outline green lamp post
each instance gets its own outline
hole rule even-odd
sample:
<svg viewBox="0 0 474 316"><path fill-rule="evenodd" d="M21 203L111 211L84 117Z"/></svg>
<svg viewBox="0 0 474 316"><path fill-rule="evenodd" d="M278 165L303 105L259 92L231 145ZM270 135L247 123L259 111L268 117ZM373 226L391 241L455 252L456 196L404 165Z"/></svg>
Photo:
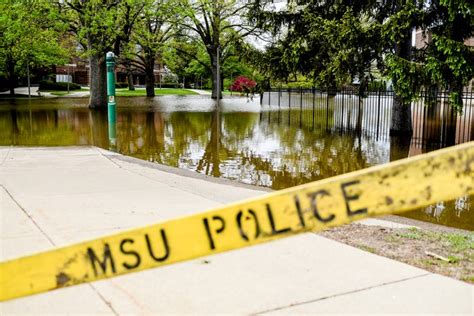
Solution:
<svg viewBox="0 0 474 316"><path fill-rule="evenodd" d="M115 90L115 76L114 72L115 64L115 56L113 52L107 52L106 56L107 76L107 83L108 105L108 124L109 140L111 149L115 149L116 143L116 113Z"/></svg>

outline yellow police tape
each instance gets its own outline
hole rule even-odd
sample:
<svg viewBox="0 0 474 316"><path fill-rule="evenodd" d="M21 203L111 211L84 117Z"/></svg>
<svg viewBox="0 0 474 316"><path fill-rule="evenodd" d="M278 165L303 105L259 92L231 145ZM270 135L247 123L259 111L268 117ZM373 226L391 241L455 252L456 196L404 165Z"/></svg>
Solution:
<svg viewBox="0 0 474 316"><path fill-rule="evenodd" d="M419 156L299 186L218 208L207 212L131 230L93 240L0 263L0 301L24 296L146 269L152 268L283 238L307 231L317 231L368 217L402 212L429 205L444 200L448 200L474 193L474 142L473 142Z"/></svg>

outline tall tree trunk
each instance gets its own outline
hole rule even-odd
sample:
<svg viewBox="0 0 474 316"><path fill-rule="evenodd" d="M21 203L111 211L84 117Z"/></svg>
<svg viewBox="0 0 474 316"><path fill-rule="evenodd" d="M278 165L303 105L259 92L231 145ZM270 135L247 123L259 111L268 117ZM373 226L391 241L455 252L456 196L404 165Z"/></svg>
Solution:
<svg viewBox="0 0 474 316"><path fill-rule="evenodd" d="M390 135L411 135L413 132L412 126L411 109L411 105L404 102L401 96L395 94L393 102L391 117ZM409 61L411 53L411 30L408 30L405 39L396 47L395 51L398 57L404 58Z"/></svg>
<svg viewBox="0 0 474 316"><path fill-rule="evenodd" d="M89 108L106 108L107 104L107 82L106 71L105 54L94 54L89 57L90 69L90 95Z"/></svg>
<svg viewBox="0 0 474 316"><path fill-rule="evenodd" d="M10 92L10 96L11 94L13 96L15 93L14 89L15 89L17 81L16 75L15 72L15 65L12 61L11 59L7 59L7 64L8 80L8 84Z"/></svg>
<svg viewBox="0 0 474 316"><path fill-rule="evenodd" d="M392 136L394 135L390 136L390 162L405 158L409 156L411 141L411 136L401 135Z"/></svg>
<svg viewBox="0 0 474 316"><path fill-rule="evenodd" d="M131 62L128 58L125 63L126 67L127 74L127 78L128 90L133 91L135 90L133 83L133 75L131 66Z"/></svg>
<svg viewBox="0 0 474 316"><path fill-rule="evenodd" d="M155 90L154 92L155 84L154 70L155 60L154 55L150 52L146 52L145 59L145 74L146 96L149 97L154 97L155 95Z"/></svg>
<svg viewBox="0 0 474 316"><path fill-rule="evenodd" d="M405 104L403 101L401 96L395 95L393 101L392 111L391 116L391 120L390 135L411 135L413 131L412 128L411 107L410 104Z"/></svg>
<svg viewBox="0 0 474 316"><path fill-rule="evenodd" d="M210 53L211 60L211 64L212 84L212 93L211 95L212 99L222 98L222 95L220 87L218 85L218 78L217 61L218 57L217 55L217 51L215 52Z"/></svg>

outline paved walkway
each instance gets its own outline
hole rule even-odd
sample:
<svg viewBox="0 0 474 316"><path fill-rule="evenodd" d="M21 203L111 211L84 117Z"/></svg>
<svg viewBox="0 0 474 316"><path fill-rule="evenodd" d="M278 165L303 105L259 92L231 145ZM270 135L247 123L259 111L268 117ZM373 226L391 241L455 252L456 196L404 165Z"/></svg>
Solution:
<svg viewBox="0 0 474 316"><path fill-rule="evenodd" d="M213 94L211 92L207 90L195 89L186 89L192 91L200 95L209 95Z"/></svg>
<svg viewBox="0 0 474 316"><path fill-rule="evenodd" d="M89 96L89 90L84 88L81 90L71 90L69 94L61 95L61 97L82 97ZM30 92L31 96L38 97L38 96L49 97L59 97L48 92L40 92L40 94L38 94L38 88L37 86L34 86L30 87ZM24 95L28 95L28 87L17 87L19 88L15 88L15 94ZM0 94L8 94L11 92L7 91L3 91L5 92L0 92Z"/></svg>
<svg viewBox="0 0 474 316"><path fill-rule="evenodd" d="M473 287L468 284L441 276L308 233L279 241L201 259L19 299L0 304L0 315L23 314L135 314L213 314L217 313L262 314L329 313L374 314L456 314L473 315ZM44 250L142 225L190 214L233 201L263 194L263 191L224 180L210 181L191 172L159 166L92 147L46 148L0 148L0 199L1 205L0 256L1 260Z"/></svg>

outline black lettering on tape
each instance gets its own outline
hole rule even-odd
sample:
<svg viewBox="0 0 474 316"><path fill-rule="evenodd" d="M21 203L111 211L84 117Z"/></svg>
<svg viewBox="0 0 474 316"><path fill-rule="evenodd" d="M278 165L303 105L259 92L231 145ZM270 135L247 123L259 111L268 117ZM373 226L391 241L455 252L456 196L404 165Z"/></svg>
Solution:
<svg viewBox="0 0 474 316"><path fill-rule="evenodd" d="M207 218L204 218L203 220L206 231L209 241L210 247L211 249L215 249L215 244L210 228L209 222ZM220 227L215 230L216 233L218 234L224 231L225 227L225 222L223 218L219 216L213 216L211 220L220 222Z"/></svg>
<svg viewBox="0 0 474 316"><path fill-rule="evenodd" d="M239 212L236 217L237 227L238 225L240 235L245 241L249 241L249 238L246 232L244 231L243 226L242 220L244 215L243 211L239 211ZM253 220L255 224L255 240L260 234L260 227L256 213L251 209L249 209L248 212L253 218ZM246 215L245 220L250 220L251 218L247 216Z"/></svg>
<svg viewBox="0 0 474 316"><path fill-rule="evenodd" d="M335 219L335 215L333 214L328 215L330 216L325 217L321 216L319 209L318 210L317 199L318 195L321 196L330 196L329 192L323 189L315 192L309 193L306 195L310 198L311 202L311 206L314 216L320 221L324 223L326 223L330 222Z"/></svg>
<svg viewBox="0 0 474 316"><path fill-rule="evenodd" d="M301 206L299 198L296 194L294 197L294 200L297 212L300 222L301 227L304 228L305 226L305 222L303 212L301 208Z"/></svg>
<svg viewBox="0 0 474 316"><path fill-rule="evenodd" d="M161 237L163 244L165 252L163 256L159 257L157 257L154 253L152 245L149 237L148 234L145 234L145 237L148 249L150 255L155 261L160 262L164 261L169 257L170 253L170 249L164 229L160 229Z"/></svg>
<svg viewBox="0 0 474 316"><path fill-rule="evenodd" d="M110 261L110 263L111 269L113 273L116 273L115 267L115 263L108 243L105 243L104 246L103 256L103 260L100 260L96 255L93 249L89 247L88 246L87 253L89 259L94 271L94 273L96 277L99 275L100 271L98 271L96 264L97 263L101 269L101 273L106 274L107 270L107 262Z"/></svg>
<svg viewBox="0 0 474 316"><path fill-rule="evenodd" d="M363 208L356 210L351 210L349 203L350 201L354 201L359 199L360 195L359 194L353 195L349 195L346 190L346 188L360 183L360 181L358 180L348 182L344 183L341 184L341 189L345 200L346 210L348 216L352 216L360 214L363 214L368 212L367 208Z"/></svg>
<svg viewBox="0 0 474 316"><path fill-rule="evenodd" d="M129 270L137 268L140 264L141 263L141 259L139 253L135 251L131 250L126 250L125 248L125 244L129 243L131 244L135 243L133 239L123 239L120 244L120 251L125 255L130 255L134 257L135 259L134 263L132 264L124 262L122 265L127 269Z"/></svg>
<svg viewBox="0 0 474 316"><path fill-rule="evenodd" d="M270 234L274 235L286 233L286 232L291 231L291 228L289 227L280 229L276 229L275 221L274 219L272 210L270 204L267 203L266 205L267 213L270 224L272 231L272 233Z"/></svg>

